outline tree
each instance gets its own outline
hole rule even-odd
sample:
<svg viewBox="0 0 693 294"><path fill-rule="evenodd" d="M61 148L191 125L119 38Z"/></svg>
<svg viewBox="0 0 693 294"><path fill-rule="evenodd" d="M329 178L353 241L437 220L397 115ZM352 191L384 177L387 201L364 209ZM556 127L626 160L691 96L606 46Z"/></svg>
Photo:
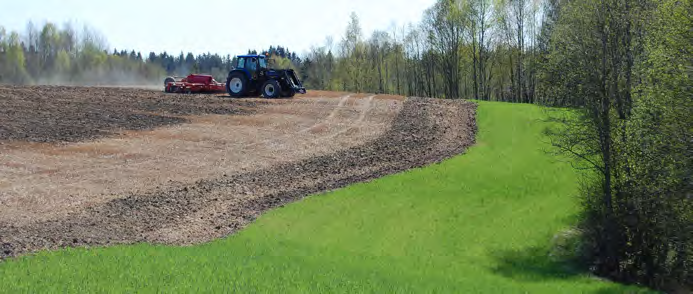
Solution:
<svg viewBox="0 0 693 294"><path fill-rule="evenodd" d="M462 43L465 30L464 21L461 9L454 0L438 0L434 6L425 12L424 21L428 23L429 33L429 40L434 48L438 50L442 64L441 65L442 72L446 83L446 98L460 98L460 47Z"/></svg>
<svg viewBox="0 0 693 294"><path fill-rule="evenodd" d="M560 11L560 17L552 30L548 56L542 74L547 91L545 95L560 97L548 102L574 107L575 111L560 117L561 127L552 132L554 145L573 157L578 166L590 169L584 189L585 204L582 225L586 250L585 261L597 274L621 281L642 284L672 292L690 292L693 239L693 200L690 196L691 186L691 159L693 122L689 116L692 110L691 71L693 67L690 26L693 7L690 1L661 1L590 0L569 2Z"/></svg>
<svg viewBox="0 0 693 294"><path fill-rule="evenodd" d="M491 18L491 0L471 0L469 11L469 20L472 37L473 78L474 82L474 95L475 99L489 100L488 85L490 78L490 74L487 70L487 65L490 58L489 49L489 31L493 28Z"/></svg>
<svg viewBox="0 0 693 294"><path fill-rule="evenodd" d="M62 75L67 74L70 72L71 66L71 62L69 54L64 50L60 50L57 55L55 65L55 70L58 75Z"/></svg>
<svg viewBox="0 0 693 294"><path fill-rule="evenodd" d="M15 32L11 32L9 36L2 46L5 48L5 58L4 58L5 67L3 75L3 80L6 80L12 83L26 83L30 81L30 78L25 68L25 59L22 46L21 45L19 34ZM3 39L4 31L0 31L0 39Z"/></svg>
<svg viewBox="0 0 693 294"><path fill-rule="evenodd" d="M634 91L632 117L627 126L628 136L632 141L631 145L638 148L628 148L629 167L623 181L629 183L627 193L634 199L631 212L639 221L629 240L639 252L634 266L626 270L639 273L636 278L645 284L674 293L693 290L693 200L690 193L693 189L693 137L693 87L693 30L693 1L680 1L667 0L656 2L651 13L644 13L645 18L640 18L647 33L643 39L642 63L636 66L634 73L642 82Z"/></svg>
<svg viewBox="0 0 693 294"><path fill-rule="evenodd" d="M346 58L342 63L342 67L344 71L343 86L343 90L354 91L361 91L362 87L361 82L361 74L358 69L361 67L362 60L364 53L362 41L362 31L359 19L356 13L352 12L350 16L350 21L348 25L344 39L342 41L342 56Z"/></svg>
<svg viewBox="0 0 693 294"><path fill-rule="evenodd" d="M552 79L556 78L547 71L548 55L551 49L551 37L554 32L554 30L559 21L561 13L561 9L565 0L546 0L544 3L544 13L540 32L537 43L538 55L537 57L539 65L538 72L538 97L543 105L565 105L569 100L564 97L559 101L556 96L547 94L544 86L553 84Z"/></svg>
<svg viewBox="0 0 693 294"><path fill-rule="evenodd" d="M57 27L52 23L46 23L41 31L39 38L38 50L39 56L39 67L45 70L52 71L54 57L57 52L57 45L59 42L59 38L60 38Z"/></svg>

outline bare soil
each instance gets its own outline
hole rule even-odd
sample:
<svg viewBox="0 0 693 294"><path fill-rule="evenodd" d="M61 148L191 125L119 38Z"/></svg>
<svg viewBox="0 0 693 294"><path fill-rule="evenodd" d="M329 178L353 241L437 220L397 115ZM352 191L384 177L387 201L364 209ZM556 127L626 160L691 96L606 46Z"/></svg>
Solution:
<svg viewBox="0 0 693 294"><path fill-rule="evenodd" d="M303 98L286 100L232 99L214 96L165 95L146 90L86 88L64 88L65 104L77 104L71 97L96 109L119 114L144 110L155 116L176 118L180 120L162 125L155 119L137 117L147 123L109 123L102 133L94 133L81 124L91 118L82 119L55 129L68 135L56 136L40 130L56 120L38 120L52 114L39 112L35 114L20 101L52 92L54 87L0 88L0 104L8 97L10 108L28 108L23 115L11 116L12 111L0 112L0 122L12 122L13 136L6 136L0 148L0 259L40 250L77 246L96 246L145 242L184 245L205 242L231 234L248 224L266 210L291 202L306 196L437 162L461 153L475 141L475 105L470 102L326 92L314 92ZM78 107L62 108L58 104L51 109L84 118ZM120 99L140 106L121 106ZM23 130L33 135L23 136L18 130Z"/></svg>
<svg viewBox="0 0 693 294"><path fill-rule="evenodd" d="M38 143L19 140L0 141L0 222L10 222L16 225L52 219L89 206L97 205L134 193L156 190L162 187L182 186L212 177L242 173L282 163L293 162L355 146L377 138L387 130L403 104L395 99L378 99L371 95L350 95L346 93L326 93L318 92L302 99L281 100L231 99L221 96L164 95L162 104L194 105L207 102L212 105L205 112L221 110L228 113L242 112L242 115L222 115L212 114L175 116L185 124L159 126L149 123L148 130L110 129L111 136L93 139L89 128L77 123L60 127L60 132L91 139L81 142L59 143ZM76 100L84 101L105 112L127 111L122 108L134 99L133 105L142 104L163 94L148 91L113 89L73 88ZM18 126L36 129L34 138L43 131L43 125L31 117L31 111L26 111L27 115L8 118ZM83 115L73 108L56 106L48 115L62 117ZM169 108L163 107L150 114L156 116L172 115ZM31 88L32 93L53 90L52 88ZM124 91L141 98L121 98ZM199 113L199 110L175 110L179 113ZM8 92L22 98L23 87L18 93ZM108 103L99 103L107 98Z"/></svg>
<svg viewBox="0 0 693 294"><path fill-rule="evenodd" d="M112 135L115 130L140 130L187 122L181 115L211 114L241 114L251 112L256 101L235 100L231 102L212 96L199 95L194 99L181 95L166 95L159 91L123 88L76 87L60 86L0 86L0 140L19 140L33 142L75 142Z"/></svg>

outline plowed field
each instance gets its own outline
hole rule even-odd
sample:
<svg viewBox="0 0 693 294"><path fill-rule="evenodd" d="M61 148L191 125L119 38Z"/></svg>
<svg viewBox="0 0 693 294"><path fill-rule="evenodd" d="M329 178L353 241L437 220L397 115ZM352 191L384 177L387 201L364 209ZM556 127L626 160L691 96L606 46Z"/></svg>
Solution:
<svg viewBox="0 0 693 294"><path fill-rule="evenodd" d="M120 244L147 242L184 245L204 242L231 234L252 221L264 211L306 196L436 162L461 153L475 141L475 105L468 102L418 98L314 91L294 99L231 99L222 95L179 95L139 89L78 87L0 87L0 258L46 249L74 246Z"/></svg>

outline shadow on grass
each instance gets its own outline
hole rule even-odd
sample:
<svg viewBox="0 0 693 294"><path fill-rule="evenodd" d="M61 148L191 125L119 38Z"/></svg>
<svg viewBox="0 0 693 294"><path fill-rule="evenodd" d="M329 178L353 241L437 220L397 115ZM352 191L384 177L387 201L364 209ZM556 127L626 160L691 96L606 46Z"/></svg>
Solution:
<svg viewBox="0 0 693 294"><path fill-rule="evenodd" d="M616 293L625 294L654 294L661 293L651 290L638 288L634 286L612 285L614 286L608 286L598 290L593 293L596 294L612 294Z"/></svg>
<svg viewBox="0 0 693 294"><path fill-rule="evenodd" d="M579 269L579 267L568 262L552 260L546 247L531 247L519 250L504 251L494 254L497 266L492 270L495 274L518 281L525 282L542 282L554 280L568 280L575 279L581 276L587 276L588 272ZM613 284L607 284L602 288L593 293L598 294L623 293L630 294L660 293L659 292L637 286L629 285ZM594 277L595 281L601 278Z"/></svg>
<svg viewBox="0 0 693 294"><path fill-rule="evenodd" d="M580 270L575 266L567 262L554 261L549 256L549 250L545 247L531 247L526 249L497 252L493 255L496 260L497 266L491 270L495 273L504 277L522 281L540 281L560 279L570 279L586 273Z"/></svg>

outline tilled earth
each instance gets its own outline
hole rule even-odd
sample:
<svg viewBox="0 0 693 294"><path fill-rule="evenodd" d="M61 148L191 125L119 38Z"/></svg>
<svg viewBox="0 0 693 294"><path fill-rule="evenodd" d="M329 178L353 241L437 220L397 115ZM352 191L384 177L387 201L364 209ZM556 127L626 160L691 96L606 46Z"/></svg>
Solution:
<svg viewBox="0 0 693 294"><path fill-rule="evenodd" d="M234 105L213 96L198 95L194 101L183 95L166 95L162 92L128 88L111 88L56 86L0 86L0 140L19 140L33 142L75 142L107 136L118 130L142 130L187 122L182 115L217 114L251 114L257 103L243 100L232 100ZM115 95L119 99L112 99Z"/></svg>
<svg viewBox="0 0 693 294"><path fill-rule="evenodd" d="M140 192L134 192L50 218L29 222L0 221L0 258L6 258L40 250L79 246L96 246L142 242L184 245L200 243L229 235L242 228L266 211L312 194L343 187L352 183L365 181L417 167L425 166L464 152L474 141L476 131L475 118L475 105L469 102L418 98L407 98L387 129L365 142L332 152L323 152L311 157L288 162L282 162L241 172L219 173L187 184L164 186ZM196 100L192 102L183 97L179 105L211 102L203 111L216 111L213 103L220 103L219 109L228 107L217 98L209 97L209 101ZM248 100L247 112L262 111L255 100ZM329 138L341 136L352 132L351 127L335 131ZM322 128L319 123L300 131L310 133ZM347 95L339 100L339 107L348 104ZM45 140L40 135L32 135L27 140ZM354 121L364 120L365 111L355 117ZM176 109L169 100L161 103ZM7 121L6 112L1 114L0 120ZM334 111L326 115L328 119L336 116ZM136 100L132 105L149 105ZM117 89L125 93L137 90ZM82 132L90 135L80 138L89 138L94 133ZM66 139L54 138L45 141ZM60 138L74 138L69 135Z"/></svg>

